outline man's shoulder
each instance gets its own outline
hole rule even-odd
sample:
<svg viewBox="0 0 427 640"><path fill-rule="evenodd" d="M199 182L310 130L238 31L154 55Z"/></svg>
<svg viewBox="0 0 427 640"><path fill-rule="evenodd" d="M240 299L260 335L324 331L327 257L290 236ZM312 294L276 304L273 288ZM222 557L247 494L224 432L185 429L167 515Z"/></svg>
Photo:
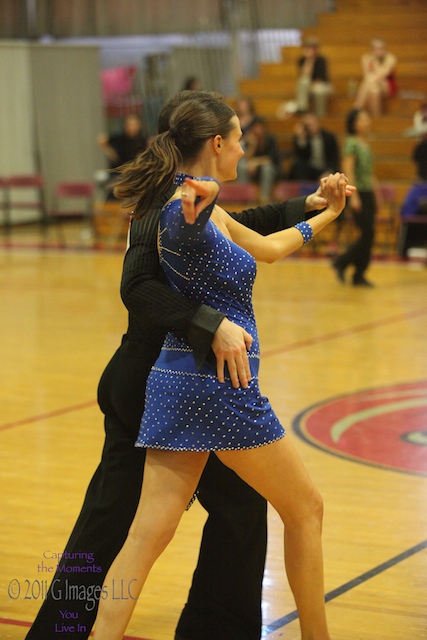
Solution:
<svg viewBox="0 0 427 640"><path fill-rule="evenodd" d="M321 132L325 139L328 139L335 142L337 141L337 138L334 132L330 131L331 130L322 129Z"/></svg>

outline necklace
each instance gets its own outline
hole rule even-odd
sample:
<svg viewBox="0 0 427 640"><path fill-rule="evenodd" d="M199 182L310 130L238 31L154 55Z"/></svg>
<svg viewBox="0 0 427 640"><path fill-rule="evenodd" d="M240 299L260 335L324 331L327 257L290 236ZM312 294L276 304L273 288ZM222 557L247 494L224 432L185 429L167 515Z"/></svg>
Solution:
<svg viewBox="0 0 427 640"><path fill-rule="evenodd" d="M195 177L185 173L177 172L173 181L174 184L178 186L182 186L184 183L186 178L194 179L198 179Z"/></svg>

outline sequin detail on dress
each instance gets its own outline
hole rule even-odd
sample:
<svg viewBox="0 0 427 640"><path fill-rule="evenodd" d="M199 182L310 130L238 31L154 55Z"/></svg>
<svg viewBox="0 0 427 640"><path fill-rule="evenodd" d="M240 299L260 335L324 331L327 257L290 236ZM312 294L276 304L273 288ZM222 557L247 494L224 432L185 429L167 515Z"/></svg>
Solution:
<svg viewBox="0 0 427 640"><path fill-rule="evenodd" d="M259 344L252 304L252 289L256 274L256 263L252 256L225 236L209 218L214 203L202 212L194 225L186 225L181 212L181 202L178 198L167 204L161 213L159 230L160 246L160 262L172 288L192 299L215 308L227 315L228 319L243 327L253 338L249 359L252 377L248 389L233 389L228 374L225 383L218 383L215 368L206 362L197 370L195 359L187 341L168 333L161 353L148 378L146 405L136 446L181 451L208 451L253 448L265 445L282 437L285 432L273 411L267 398L261 395L258 384Z"/></svg>

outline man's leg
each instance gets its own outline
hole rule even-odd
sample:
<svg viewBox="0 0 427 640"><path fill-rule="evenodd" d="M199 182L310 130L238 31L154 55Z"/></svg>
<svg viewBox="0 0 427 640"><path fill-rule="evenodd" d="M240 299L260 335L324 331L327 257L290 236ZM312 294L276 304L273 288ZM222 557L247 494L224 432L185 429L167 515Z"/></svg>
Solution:
<svg viewBox="0 0 427 640"><path fill-rule="evenodd" d="M176 640L259 640L261 633L261 591L265 560L267 533L265 500L218 460L212 453L199 483L199 500L209 514L204 530L199 557L188 599L177 626Z"/></svg>
<svg viewBox="0 0 427 640"><path fill-rule="evenodd" d="M270 162L260 166L260 175L259 179L260 185L260 204L264 205L271 202L273 185L276 178L277 172L276 168L272 162Z"/></svg>
<svg viewBox="0 0 427 640"><path fill-rule="evenodd" d="M27 640L52 640L56 637L55 626L61 622L60 610L68 609L78 614L79 631L73 632L73 640L87 640L96 616L100 588L112 562L124 543L138 504L141 488L145 451L134 447L143 408L144 391L143 386L145 372L135 358L127 357L126 348L121 347L107 366L100 383L100 405L105 414L106 437L101 461L89 485L81 511L65 549L70 557L62 559L45 600L27 636ZM73 556L82 553L93 561ZM81 567L87 571L75 572ZM121 409L120 402L126 404ZM127 389L122 391L121 385Z"/></svg>

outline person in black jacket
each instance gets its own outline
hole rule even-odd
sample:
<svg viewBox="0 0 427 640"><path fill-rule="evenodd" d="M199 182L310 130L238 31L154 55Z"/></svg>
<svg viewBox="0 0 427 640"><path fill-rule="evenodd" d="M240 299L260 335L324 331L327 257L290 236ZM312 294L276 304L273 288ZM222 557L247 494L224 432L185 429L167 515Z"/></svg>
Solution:
<svg viewBox="0 0 427 640"><path fill-rule="evenodd" d="M340 157L339 146L335 134L322 128L318 118L315 114L307 113L302 115L295 127L293 141L293 151L295 160L290 172L290 178L296 180L311 180L315 181L325 174L334 173L340 169Z"/></svg>
<svg viewBox="0 0 427 640"><path fill-rule="evenodd" d="M60 610L67 608L78 614L79 630L73 632L73 640L87 640L97 612L99 595L106 573L125 540L139 501L143 476L145 451L134 447L143 413L146 378L158 355L168 330L188 337L198 362L215 357L218 373L227 365L234 386L247 387L249 369L246 350L247 333L214 309L190 300L171 290L160 267L157 249L158 214L170 195L166 194L154 207L155 211L139 220L132 221L128 249L125 255L121 285L122 299L129 312L127 330L119 347L103 372L98 389L99 406L104 415L105 441L101 460L88 487L83 505L46 598L27 636L27 640L49 640L55 636L54 629L61 619ZM198 560L187 602L177 625L175 640L259 640L261 633L261 591L266 549L266 501L211 454L198 487L198 499L208 512ZM265 235L296 224L328 205L320 189L314 194L287 202L248 210L237 215L240 222ZM168 130L169 114L190 93L184 91L169 100L160 114L159 131ZM100 572L79 572L72 569L87 564L82 557L85 553ZM193 98L197 95L202 100L205 92L191 92Z"/></svg>
<svg viewBox="0 0 427 640"><path fill-rule="evenodd" d="M332 87L329 80L328 67L327 59L319 53L319 44L316 38L310 37L303 41L303 55L297 60L298 76L296 91L296 99L298 111L305 112L310 109L310 100L313 99L313 107L316 114L320 117L324 116L326 113L327 100L332 91Z"/></svg>
<svg viewBox="0 0 427 640"><path fill-rule="evenodd" d="M108 135L104 133L99 134L96 142L107 158L109 165L108 178L105 185L107 199L114 200L113 187L118 175L116 169L123 164L133 159L147 148L148 143L148 139L142 128L142 124L140 116L135 113L130 113L125 117L122 131Z"/></svg>

